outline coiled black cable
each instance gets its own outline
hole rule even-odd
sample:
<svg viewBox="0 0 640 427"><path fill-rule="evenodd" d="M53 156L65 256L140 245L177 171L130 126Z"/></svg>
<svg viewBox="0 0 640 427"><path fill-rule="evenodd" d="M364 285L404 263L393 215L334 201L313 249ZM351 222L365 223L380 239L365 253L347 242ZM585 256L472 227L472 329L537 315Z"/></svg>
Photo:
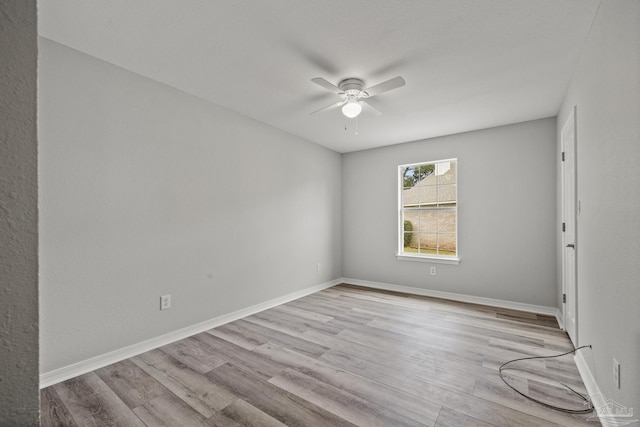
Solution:
<svg viewBox="0 0 640 427"><path fill-rule="evenodd" d="M499 375L503 382L517 393L526 398L541 405L549 408L567 413L576 414L585 414L593 412L594 408L592 401L587 397L576 391L564 383L561 383L562 385L585 401L589 407L580 409L565 408L552 405L534 398L523 393L507 382L503 376L502 371L507 365L515 362L527 360L555 358L567 355L567 354L574 353L579 350L586 347L591 348L591 345L585 345L564 353L550 356L536 356L520 358L503 363L499 368Z"/></svg>

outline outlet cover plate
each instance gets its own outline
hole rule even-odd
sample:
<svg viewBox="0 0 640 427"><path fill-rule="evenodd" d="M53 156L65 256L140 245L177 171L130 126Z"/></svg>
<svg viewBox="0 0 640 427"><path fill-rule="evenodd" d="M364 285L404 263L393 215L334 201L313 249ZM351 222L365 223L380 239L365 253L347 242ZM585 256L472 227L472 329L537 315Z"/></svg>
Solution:
<svg viewBox="0 0 640 427"><path fill-rule="evenodd" d="M160 297L160 310L166 310L171 308L171 295L164 295Z"/></svg>

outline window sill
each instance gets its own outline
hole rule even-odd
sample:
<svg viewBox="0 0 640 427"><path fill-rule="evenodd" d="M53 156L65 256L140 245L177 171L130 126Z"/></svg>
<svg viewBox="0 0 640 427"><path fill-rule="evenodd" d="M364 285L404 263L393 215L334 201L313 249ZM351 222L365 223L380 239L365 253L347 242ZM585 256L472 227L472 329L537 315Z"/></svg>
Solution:
<svg viewBox="0 0 640 427"><path fill-rule="evenodd" d="M415 255L397 254L396 256L398 260L409 261L413 261L433 263L448 264L453 265L457 265L461 262L461 258L451 258L435 257Z"/></svg>

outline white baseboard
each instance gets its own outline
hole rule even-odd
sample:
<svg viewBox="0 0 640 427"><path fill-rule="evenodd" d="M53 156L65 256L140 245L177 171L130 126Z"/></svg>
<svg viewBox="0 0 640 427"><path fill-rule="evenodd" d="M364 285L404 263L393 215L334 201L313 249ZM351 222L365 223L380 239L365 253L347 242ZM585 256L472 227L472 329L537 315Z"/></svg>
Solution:
<svg viewBox="0 0 640 427"><path fill-rule="evenodd" d="M607 418L601 413L601 409L606 407L607 402L600 390L598 385L588 366L588 365L581 351L577 351L574 357L574 359L588 394L589 395L596 410L596 413L603 427L608 427L616 425L608 422Z"/></svg>
<svg viewBox="0 0 640 427"><path fill-rule="evenodd" d="M560 328L560 329L565 330L564 325L563 314L561 310L560 309L556 309L556 313L555 316L557 321Z"/></svg>
<svg viewBox="0 0 640 427"><path fill-rule="evenodd" d="M129 346L57 369L40 375L40 389L95 370L157 348L233 321L311 294L336 285L342 283L343 279L337 279L332 281L323 283L251 306L184 328Z"/></svg>
<svg viewBox="0 0 640 427"><path fill-rule="evenodd" d="M504 308L557 317L559 312L557 308L553 307L544 306L521 303L489 298L446 292L413 287L348 278L343 278L343 283L351 284L366 287L412 294L438 298L484 305L488 306Z"/></svg>

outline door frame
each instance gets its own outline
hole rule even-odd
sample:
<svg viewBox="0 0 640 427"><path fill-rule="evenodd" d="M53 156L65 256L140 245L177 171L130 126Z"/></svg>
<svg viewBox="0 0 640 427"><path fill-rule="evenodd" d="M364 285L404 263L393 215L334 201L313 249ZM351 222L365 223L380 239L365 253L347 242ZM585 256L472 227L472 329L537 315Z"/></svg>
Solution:
<svg viewBox="0 0 640 427"><path fill-rule="evenodd" d="M562 271L562 289L563 299L562 304L563 328L568 334L574 345L578 346L578 275L578 255L577 236L579 208L579 204L577 194L577 106L574 106L562 127L560 135L563 160L561 163L561 215L563 224L567 223L567 218L572 217L573 221L573 229L574 237L573 242L568 242L564 231L562 231L561 245ZM564 156L568 143L565 139L565 133L569 126L573 127L573 134L572 147L573 153L573 212L567 212L565 172L566 166L564 160ZM570 290L567 281L567 263L565 253L569 244L572 244L574 252L573 290ZM568 326L568 305L572 305L575 320L574 324ZM564 295L567 295L566 302L564 302Z"/></svg>

